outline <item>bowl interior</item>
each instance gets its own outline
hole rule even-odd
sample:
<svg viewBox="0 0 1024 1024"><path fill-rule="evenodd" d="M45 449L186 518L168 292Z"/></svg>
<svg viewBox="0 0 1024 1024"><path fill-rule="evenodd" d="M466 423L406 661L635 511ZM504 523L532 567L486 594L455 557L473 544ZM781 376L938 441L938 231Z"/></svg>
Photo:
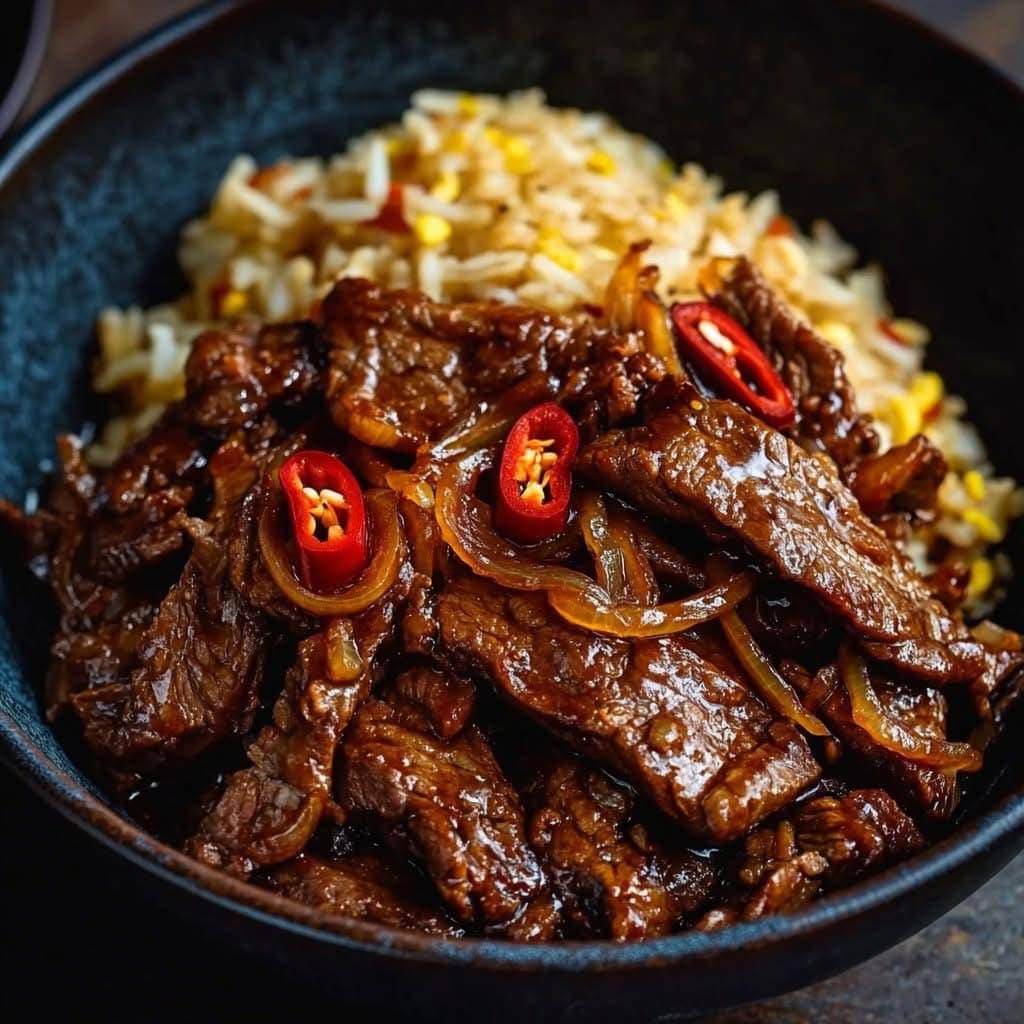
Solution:
<svg viewBox="0 0 1024 1024"><path fill-rule="evenodd" d="M996 75L871 6L850 2L748 0L741 8L708 0L680 0L667 9L657 3L562 5L484 0L465 6L442 0L432 5L349 3L341 11L314 4L258 5L225 16L188 44L174 44L88 100L65 122L51 114L0 167L0 352L6 372L0 378L0 494L17 497L36 485L53 451L53 435L97 413L85 395L95 312L105 305L147 304L174 297L183 286L174 259L180 226L204 207L231 157L245 151L259 160L339 151L353 135L399 116L413 90L428 86L499 92L540 85L553 103L607 111L629 128L655 138L673 158L696 161L724 176L729 189L778 189L786 209L803 222L825 216L866 255L886 265L895 306L933 328L932 360L953 390L965 396L999 470L1024 480L1024 449L1014 443L1018 384L1013 373L1020 330L1016 282L1024 231L1016 202L1024 124L1024 103ZM21 726L52 761L89 787L40 717L33 691L45 662L48 619L19 600L5 580L0 627L0 709ZM1009 626L1024 627L1024 589L1015 584L1000 616ZM1023 565L1022 529L1008 545L1010 556Z"/></svg>

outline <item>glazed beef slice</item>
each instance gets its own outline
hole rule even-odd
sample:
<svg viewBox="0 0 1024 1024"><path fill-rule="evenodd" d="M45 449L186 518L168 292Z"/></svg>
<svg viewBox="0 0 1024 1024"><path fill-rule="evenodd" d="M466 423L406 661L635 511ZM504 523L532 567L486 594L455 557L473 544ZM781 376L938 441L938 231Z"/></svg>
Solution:
<svg viewBox="0 0 1024 1024"><path fill-rule="evenodd" d="M100 755L117 765L145 771L168 759L191 757L221 737L246 732L257 704L257 690L268 640L263 618L248 607L227 580L227 560L221 545L209 536L199 536L178 583L173 586L139 639L137 666L127 682L117 682L83 691L72 697L72 705L82 721L86 741Z"/></svg>
<svg viewBox="0 0 1024 1024"><path fill-rule="evenodd" d="M842 473L878 449L878 438L868 417L858 413L853 387L845 374L843 355L795 314L770 286L755 266L747 258L739 258L714 298L748 328L752 336L767 353L794 398L797 415L792 433L804 446L818 448L829 453Z"/></svg>
<svg viewBox="0 0 1024 1024"><path fill-rule="evenodd" d="M930 817L942 820L951 816L959 800L957 773L918 764L882 747L853 721L847 696L835 666L829 665L819 671L814 684L815 692L828 694L818 709L826 722L851 753L866 764L905 802L917 807ZM877 697L886 715L911 733L927 739L946 740L948 711L946 698L936 688L877 678L877 673L872 680ZM798 676L793 676L798 685L804 687Z"/></svg>
<svg viewBox="0 0 1024 1024"><path fill-rule="evenodd" d="M582 475L656 514L700 525L735 537L785 579L808 588L863 638L889 643L917 639L946 643L967 638L963 624L938 603L909 561L865 515L837 475L831 460L809 453L731 402L712 400L683 403L639 428L609 432L582 450L577 465ZM900 666L913 671L914 661Z"/></svg>
<svg viewBox="0 0 1024 1024"><path fill-rule="evenodd" d="M528 810L528 839L542 861L560 900L572 934L584 937L609 937L617 941L640 940L676 931L683 916L702 907L717 879L710 863L684 849L669 849L651 837L642 823L635 820L636 799L632 792L597 768L553 746L533 756L523 794Z"/></svg>
<svg viewBox="0 0 1024 1024"><path fill-rule="evenodd" d="M355 854L341 859L329 860L307 854L273 869L268 875L265 884L274 891L293 900L328 912L398 928L413 929L430 934L459 937L464 931L447 918L440 909L433 908L423 899L410 870L402 871L395 865L371 854Z"/></svg>
<svg viewBox="0 0 1024 1024"><path fill-rule="evenodd" d="M274 704L272 721L261 730L246 752L253 765L230 776L219 798L186 845L187 852L206 863L244 876L259 866L279 863L298 855L310 839L330 801L335 748L360 703L365 699L373 682L375 656L392 631L399 592L388 596L353 619L330 620L323 631L300 642L295 663L287 674L284 689Z"/></svg>
<svg viewBox="0 0 1024 1024"><path fill-rule="evenodd" d="M682 821L693 835L723 841L742 835L755 823L790 802L819 776L819 768L802 736L790 724L777 721L738 679L708 658L720 656L685 636L629 641L598 636L565 625L550 610L543 595L507 592L482 579L462 578L447 585L436 600L439 655L488 678L503 697L579 750L621 773L650 796L663 810Z"/></svg>
<svg viewBox="0 0 1024 1024"><path fill-rule="evenodd" d="M472 707L472 693L465 684L425 668L416 668L401 675L387 692L368 700L356 715L343 746L338 793L342 805L366 820L386 838L420 862L457 919L521 940L551 937L559 920L539 862L525 840L523 812L518 796L502 772L482 732L467 720Z"/></svg>
<svg viewBox="0 0 1024 1024"><path fill-rule="evenodd" d="M823 796L807 802L799 808L795 821L797 841L802 850L812 850L822 854L828 862L827 878L830 882L845 884L862 875L903 859L924 847L925 840L915 824L888 793L880 789L859 789L842 796Z"/></svg>
<svg viewBox="0 0 1024 1024"><path fill-rule="evenodd" d="M646 354L641 337L609 331L587 316L559 316L536 309L492 303L441 304L413 291L387 291L362 279L342 279L323 302L324 335L330 352L326 399L336 424L369 445L411 453L424 443L438 438L446 428L482 398L495 397L529 376L545 379L549 395L558 392L579 406L594 400L612 421L632 414L646 385L663 377L664 367Z"/></svg>

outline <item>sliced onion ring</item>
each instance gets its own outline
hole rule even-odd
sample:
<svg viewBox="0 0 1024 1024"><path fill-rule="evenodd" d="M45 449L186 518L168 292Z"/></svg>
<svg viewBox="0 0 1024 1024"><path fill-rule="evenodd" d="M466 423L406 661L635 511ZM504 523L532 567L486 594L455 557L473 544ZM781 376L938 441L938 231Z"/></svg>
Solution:
<svg viewBox="0 0 1024 1024"><path fill-rule="evenodd" d="M812 736L828 737L832 734L820 719L807 710L796 690L776 669L735 610L730 610L720 617L720 624L732 650L757 692L773 711L793 722ZM729 570L727 561L720 555L713 555L708 559L707 574L710 580L722 580Z"/></svg>
<svg viewBox="0 0 1024 1024"><path fill-rule="evenodd" d="M664 636L686 631L701 623L717 618L749 596L754 586L753 574L741 573L689 597L650 607L612 602L606 592L592 584L590 592L554 591L548 593L549 604L566 621L586 629L619 637L640 638Z"/></svg>
<svg viewBox="0 0 1024 1024"><path fill-rule="evenodd" d="M592 491L584 491L580 498L580 523L585 545L594 562L595 574L599 585L604 588L612 599L618 601L627 595L627 584L624 560L621 552L612 542L610 523L604 501L599 493Z"/></svg>
<svg viewBox="0 0 1024 1024"><path fill-rule="evenodd" d="M407 546L398 510L398 494L383 490L372 490L366 493L366 507L369 517L374 551L366 567L351 584L332 594L320 594L304 586L296 576L282 538L278 523L280 502L271 495L264 508L259 521L258 540L265 564L274 582L286 597L299 608L318 616L348 616L362 611L374 604L393 586L407 557Z"/></svg>
<svg viewBox="0 0 1024 1024"><path fill-rule="evenodd" d="M827 737L831 735L826 726L814 715L805 708L797 692L777 670L757 643L740 617L734 610L721 615L720 623L732 650L759 694L774 712L790 720L812 736Z"/></svg>
<svg viewBox="0 0 1024 1024"><path fill-rule="evenodd" d="M753 587L753 576L745 572L693 596L654 607L620 604L585 574L564 567L547 565L524 558L524 552L498 535L482 512L473 494L480 474L493 463L493 453L481 450L451 462L444 468L437 483L435 513L443 537L461 561L476 573L513 590L546 591L552 608L567 621L591 630L621 637L652 637L681 632L721 614L748 596Z"/></svg>
<svg viewBox="0 0 1024 1024"><path fill-rule="evenodd" d="M947 741L921 736L887 714L871 684L864 658L845 643L840 650L839 662L841 677L848 694L853 720L878 745L915 763L942 770L973 772L982 768L983 757L980 751L968 743Z"/></svg>
<svg viewBox="0 0 1024 1024"><path fill-rule="evenodd" d="M485 514L485 506L476 499L474 492L479 475L494 464L494 454L488 450L480 450L455 459L445 465L440 474L435 490L435 515L444 540L453 550L458 558L474 572L511 589L529 591L554 590L579 590L591 587L599 590L591 579L580 572L560 566L546 565L528 558L529 549L512 544L496 532Z"/></svg>

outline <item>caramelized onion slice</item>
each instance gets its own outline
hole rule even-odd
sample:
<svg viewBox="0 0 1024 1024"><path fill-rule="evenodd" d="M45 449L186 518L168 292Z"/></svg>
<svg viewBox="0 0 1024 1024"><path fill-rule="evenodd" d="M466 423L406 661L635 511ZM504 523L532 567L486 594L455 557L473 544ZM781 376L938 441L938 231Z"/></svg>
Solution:
<svg viewBox="0 0 1024 1024"><path fill-rule="evenodd" d="M418 453L418 462L424 458L433 462L443 461L453 456L495 445L502 441L515 421L528 409L545 401L554 399L557 393L554 379L542 373L532 373L518 382L496 399L483 401L454 423L436 443L424 446Z"/></svg>
<svg viewBox="0 0 1024 1024"><path fill-rule="evenodd" d="M887 714L872 686L863 657L844 644L840 651L839 663L841 676L849 697L853 721L880 746L915 763L942 770L973 772L981 768L983 759L980 751L968 743L947 741L921 736Z"/></svg>
<svg viewBox="0 0 1024 1024"><path fill-rule="evenodd" d="M585 629L618 637L641 638L664 636L686 631L701 623L719 617L745 599L753 589L754 581L752 573L740 573L693 595L651 607L612 602L604 591L592 584L591 592L551 591L548 595L550 606L566 621Z"/></svg>
<svg viewBox="0 0 1024 1024"><path fill-rule="evenodd" d="M804 706L797 691L777 670L755 639L737 612L731 609L722 615L719 621L731 649L758 693L773 711L793 722L812 736L826 737L831 735L826 726ZM722 579L729 571L728 562L718 554L708 559L708 577L712 580Z"/></svg>
<svg viewBox="0 0 1024 1024"><path fill-rule="evenodd" d="M435 515L443 537L459 559L478 575L486 577L510 589L533 591L557 589L580 590L591 588L600 591L594 582L582 573L560 566L546 565L529 557L530 549L513 544L498 534L492 526L485 507L475 496L474 492L479 475L494 463L493 452L485 450L465 455L450 462L442 469L435 490Z"/></svg>
<svg viewBox="0 0 1024 1024"><path fill-rule="evenodd" d="M443 468L436 489L435 514L443 537L461 561L476 573L513 590L547 591L552 608L569 622L594 631L621 637L652 637L681 632L721 614L748 596L753 587L753 575L743 572L702 592L680 600L653 607L619 603L585 574L567 568L543 564L525 557L529 552L512 544L497 534L473 493L480 473L493 463L493 454L482 450L452 461Z"/></svg>
<svg viewBox="0 0 1024 1024"><path fill-rule="evenodd" d="M669 319L669 313L653 291L646 291L641 294L636 303L635 310L636 325L644 333L647 350L664 361L668 372L678 377L686 376L676 345L676 341Z"/></svg>
<svg viewBox="0 0 1024 1024"><path fill-rule="evenodd" d="M597 582L613 600L618 601L627 596L626 573L622 551L613 544L611 527L603 498L595 491L584 491L580 499L580 523L585 545L593 560Z"/></svg>
<svg viewBox="0 0 1024 1024"><path fill-rule="evenodd" d="M625 597L642 605L649 606L657 605L660 600L660 591L652 564L640 545L632 524L615 509L610 516L610 536L612 544L620 550L625 568L626 589Z"/></svg>
<svg viewBox="0 0 1024 1024"><path fill-rule="evenodd" d="M774 712L790 720L812 736L830 737L829 729L819 719L805 708L797 692L775 668L768 657L757 643L740 617L734 610L721 615L720 623L733 652L761 697Z"/></svg>
<svg viewBox="0 0 1024 1024"><path fill-rule="evenodd" d="M407 499L426 511L432 511L434 503L434 492L429 482L414 472L403 470L390 470L384 478L387 486L401 496Z"/></svg>
<svg viewBox="0 0 1024 1024"><path fill-rule="evenodd" d="M304 586L296 576L282 536L279 521L279 503L272 495L261 513L258 531L258 538L265 565L278 588L296 606L316 616L349 616L362 611L374 604L393 586L407 557L407 546L398 509L398 495L391 491L373 490L366 494L366 508L370 522L373 553L366 567L352 583L334 593L320 594Z"/></svg>

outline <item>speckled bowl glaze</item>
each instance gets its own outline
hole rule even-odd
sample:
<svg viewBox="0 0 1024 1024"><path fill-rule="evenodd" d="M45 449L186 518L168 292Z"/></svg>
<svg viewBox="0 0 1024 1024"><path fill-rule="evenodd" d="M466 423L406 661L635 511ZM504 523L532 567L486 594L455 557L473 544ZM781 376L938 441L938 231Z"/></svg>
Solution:
<svg viewBox="0 0 1024 1024"><path fill-rule="evenodd" d="M174 260L175 237L183 221L203 207L231 156L244 150L259 158L337 151L351 135L398 116L413 89L426 86L499 91L540 84L553 102L604 110L681 156L721 172L731 188L779 188L787 208L802 220L826 215L867 254L886 264L896 307L935 327L934 362L965 397L1000 469L1024 479L1024 449L1017 443L1020 252L1024 251L1019 182L1024 142L1024 98L993 71L921 27L876 5L851 2L677 0L668 11L656 2L555 4L482 0L464 6L437 0L433 4L213 5L148 37L74 87L16 138L0 159L0 417L0 493L18 496L36 483L56 430L77 425L89 412L85 377L95 311L105 304L148 303L173 296L181 287ZM1024 843L1024 768L1003 751L953 836L908 863L791 916L749 924L715 935L685 934L630 947L588 942L524 948L485 940L443 941L322 914L217 874L139 832L72 763L41 717L34 691L45 658L47 619L5 584L0 628L0 738L7 758L47 801L112 849L169 904L280 958L328 991L362 992L413 1017L449 1015L483 1004L494 1019L673 1020L804 985L878 953L944 912L998 870ZM1024 592L1016 586L1003 612L1008 625L1024 626ZM1024 566L1019 530L1010 553Z"/></svg>

